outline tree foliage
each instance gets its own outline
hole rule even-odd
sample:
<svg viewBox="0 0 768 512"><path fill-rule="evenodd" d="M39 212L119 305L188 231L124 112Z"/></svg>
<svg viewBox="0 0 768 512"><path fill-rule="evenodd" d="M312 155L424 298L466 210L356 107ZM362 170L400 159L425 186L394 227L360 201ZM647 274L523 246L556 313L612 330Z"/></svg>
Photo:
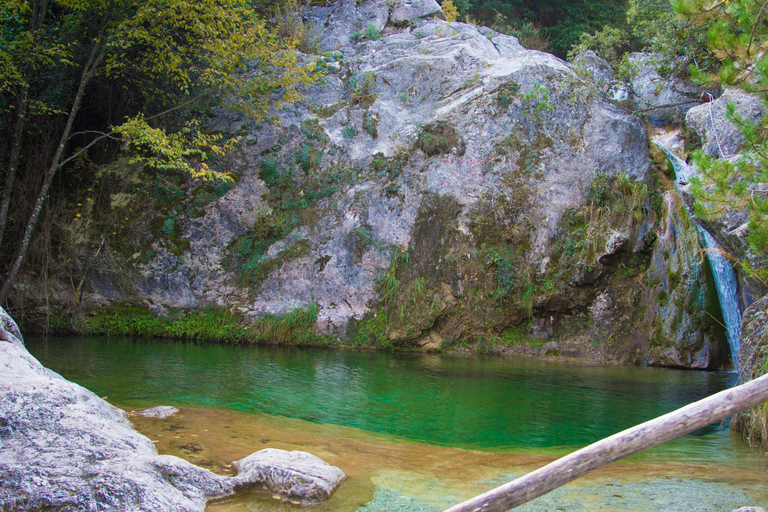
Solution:
<svg viewBox="0 0 768 512"><path fill-rule="evenodd" d="M695 181L693 189L699 214L716 218L726 210L749 213L748 239L752 255L742 262L749 272L765 281L768 257L768 117L758 123L748 122L741 118L732 104L727 106L727 118L740 127L746 142L738 155L719 155L715 159L698 150L691 157L701 172L701 177ZM716 84L740 88L759 95L764 103L768 102L768 2L751 0L706 1L702 0L672 0L676 12L685 17L690 27L705 34L709 49L719 60L719 66L708 68L694 64L691 68L691 75L704 85Z"/></svg>
<svg viewBox="0 0 768 512"><path fill-rule="evenodd" d="M467 0L454 0L459 14L462 20L471 20L499 31L519 37L523 45L537 49L547 50L563 58L573 45L577 43L583 33L598 31L607 25L617 25L623 22L626 5L626 0Z"/></svg>
<svg viewBox="0 0 768 512"><path fill-rule="evenodd" d="M275 37L257 16L247 0L5 0L0 7L0 139L3 196L0 211L0 244L3 254L16 253L12 263L5 261L5 282L0 292L3 301L23 259L54 176L62 168L113 139L121 139L136 150L136 161L156 169L174 167L200 177L217 176L206 164L208 154L224 151L230 144L201 130L204 111L222 104L252 118L261 118L299 97L301 87L312 79L311 66L300 66L293 51L296 41ZM38 190L34 200L25 204L15 203L14 216L8 217L19 184Z"/></svg>
<svg viewBox="0 0 768 512"><path fill-rule="evenodd" d="M687 19L677 14L669 0L628 0L624 24L607 25L600 31L583 34L578 44L571 49L570 55L574 56L586 50L592 50L617 68L628 67L624 57L631 52L646 51L654 53L671 72L679 72L695 61L700 66L709 68L716 64L716 60L707 47L706 33L692 26Z"/></svg>

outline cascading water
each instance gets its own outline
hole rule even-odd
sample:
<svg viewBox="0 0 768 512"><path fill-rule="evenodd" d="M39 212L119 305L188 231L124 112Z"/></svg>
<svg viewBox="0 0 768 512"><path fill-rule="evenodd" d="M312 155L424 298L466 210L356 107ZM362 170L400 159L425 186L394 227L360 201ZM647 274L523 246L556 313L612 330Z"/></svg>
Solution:
<svg viewBox="0 0 768 512"><path fill-rule="evenodd" d="M732 266L723 255L717 243L710 233L698 225L701 244L706 252L712 271L722 313L734 368L738 371L738 360L737 356L740 345L740 336L742 317L737 294L737 280ZM661 140L654 140L655 144L665 153L674 169L678 186L686 184L695 174L695 170L669 150Z"/></svg>
<svg viewBox="0 0 768 512"><path fill-rule="evenodd" d="M674 168L677 184L682 185L688 183L691 177L695 176L695 171L684 161L667 148L664 143L658 140L654 140L654 142L665 154Z"/></svg>
<svg viewBox="0 0 768 512"><path fill-rule="evenodd" d="M738 301L736 276L732 266L722 254L714 238L704 229L699 227L700 239L708 257L716 286L724 322L727 332L727 338L731 351L734 368L738 370L737 356L740 345L740 336L742 317Z"/></svg>

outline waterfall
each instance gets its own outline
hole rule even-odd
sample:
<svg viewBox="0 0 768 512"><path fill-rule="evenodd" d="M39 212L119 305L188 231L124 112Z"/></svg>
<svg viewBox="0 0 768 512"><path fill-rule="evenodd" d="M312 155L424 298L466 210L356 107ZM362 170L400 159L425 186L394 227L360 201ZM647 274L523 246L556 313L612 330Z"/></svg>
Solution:
<svg viewBox="0 0 768 512"><path fill-rule="evenodd" d="M694 169L683 160L669 150L663 142L659 140L653 140L654 144L662 150L668 158L674 169L677 183L681 185L688 183L691 177L695 175Z"/></svg>
<svg viewBox="0 0 768 512"><path fill-rule="evenodd" d="M738 351L741 345L740 336L742 317L737 294L737 279L732 266L723 255L717 243L710 233L697 224L701 243L706 252L712 271L722 313L734 368L738 371ZM694 168L678 157L667 148L663 142L657 139L653 141L667 156L674 169L677 183L679 187L685 184L696 174Z"/></svg>
<svg viewBox="0 0 768 512"><path fill-rule="evenodd" d="M722 254L714 238L704 229L699 226L700 239L705 250L711 266L724 321L727 333L727 339L730 347L734 368L738 370L737 354L740 347L740 335L742 319L742 314L739 307L736 276L732 266Z"/></svg>

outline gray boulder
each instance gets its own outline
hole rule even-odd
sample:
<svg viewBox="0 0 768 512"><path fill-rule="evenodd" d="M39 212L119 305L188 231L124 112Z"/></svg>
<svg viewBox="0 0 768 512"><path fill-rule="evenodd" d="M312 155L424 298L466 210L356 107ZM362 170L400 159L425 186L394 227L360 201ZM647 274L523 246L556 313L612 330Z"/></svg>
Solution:
<svg viewBox="0 0 768 512"><path fill-rule="evenodd" d="M14 320L0 307L0 341L3 341L20 346L24 346L23 338Z"/></svg>
<svg viewBox="0 0 768 512"><path fill-rule="evenodd" d="M740 128L726 117L727 105L734 104L735 112L745 120L757 123L765 113L765 106L758 96L743 91L735 88L729 88L724 91L723 95L713 101L691 108L685 116L686 125L697 133L701 139L703 152L718 158L727 158L737 153L740 149L745 140Z"/></svg>
<svg viewBox="0 0 768 512"><path fill-rule="evenodd" d="M534 266L551 252L563 213L584 203L590 183L597 177L625 174L633 180L645 180L649 163L644 125L605 99L590 80L583 79L563 61L549 54L524 49L515 38L466 24L442 21L432 0L409 3L410 25L392 26L392 16L407 5L380 0L344 0L328 6L309 6L305 15L316 26L325 28L321 46L336 49L320 58L327 73L322 84L308 88L305 100L279 113L280 122L253 126L233 115L221 115L214 124L218 131L245 134L242 146L231 159L230 170L239 176L237 185L215 201L195 209L195 215L175 221L175 235L188 245L173 247L164 236L146 243L151 249L148 262L137 251L128 262L100 261L93 272L101 278L91 282L92 301L101 301L119 287L109 284L109 274L135 280L132 290L125 286L123 300L145 300L168 307L187 308L210 304L236 308L250 318L284 314L313 302L320 307L315 331L348 340L347 326L372 314L378 295L376 281L389 267L394 254L429 243L410 256L438 295L431 302L451 305L477 271L467 268L483 245L474 226L497 223L518 234L524 264ZM293 189L307 208L284 211L270 198L278 187L263 180L264 172L291 172ZM284 237L270 241L257 260L247 249L261 243L260 235L298 216L301 221ZM436 236L444 255L435 254L431 231L441 228L424 224L432 212L452 215L442 221L457 237ZM384 31L381 39L352 40L350 35L369 26ZM246 264L259 272L253 281L240 276ZM507 204L505 215L488 209L487 205ZM414 333L428 330L435 318L425 319ZM601 253L583 267L600 267ZM436 210L432 200L455 206ZM443 281L454 291L444 293Z"/></svg>
<svg viewBox="0 0 768 512"><path fill-rule="evenodd" d="M237 477L220 476L173 456L159 455L149 439L133 430L121 411L84 388L66 380L44 367L25 350L16 324L0 309L0 399L0 510L70 509L77 510L147 510L202 511L208 499L233 494L237 489L265 486L265 475L280 474L290 470L280 467L285 461L271 450L268 458L277 466L261 465L257 471L246 464ZM314 487L304 487L286 479L280 488L281 481L269 479L269 488L275 493L291 497L291 502L314 501L328 497L345 475L339 470L306 453L312 460ZM291 461L304 458L294 452L285 456ZM327 482L321 482L323 475L330 475Z"/></svg>
<svg viewBox="0 0 768 512"><path fill-rule="evenodd" d="M305 452L294 451L290 452L274 449L264 449L236 462L235 465L242 475L246 475L249 480L255 480L273 495L280 496L282 500L294 503L320 502L326 500L345 477L344 473L338 468L329 465L317 457Z"/></svg>
<svg viewBox="0 0 768 512"><path fill-rule="evenodd" d="M418 23L421 19L433 17L444 19L444 15L438 3L434 0L396 0L385 3L378 1L371 1L359 2L355 0L342 0L320 5L309 6L305 14L316 26L321 27L323 31L320 40L320 49L325 52L338 50L350 46L353 42L351 38L356 35L365 38L366 30L380 33L389 26L400 27Z"/></svg>
<svg viewBox="0 0 768 512"><path fill-rule="evenodd" d="M333 181L339 192L317 204L312 222L295 229L286 239L272 244L261 261L281 262L240 305L247 315L282 314L315 300L320 306L317 330L344 339L350 322L364 319L377 299L376 281L387 269L394 253L420 245L424 239L417 226L431 214L430 198L455 204L456 208L440 209L461 236L440 243L448 258L462 265L473 258L482 242L472 236L479 208L501 201L522 217L505 219L502 223L525 225L526 262L545 258L563 212L583 203L589 183L600 174L615 176L623 172L635 180L644 180L649 167L645 130L641 123L604 99L591 82L583 80L563 61L546 53L525 50L515 38L462 23L448 23L439 19L416 19L412 28L391 30L380 40L346 43L329 61L325 85L308 89L306 101L281 114L281 125L263 126L253 133L253 144L242 149L236 164L241 184L258 183L263 197L268 190L257 178L266 158L285 169L311 144L317 155L310 177L344 173ZM427 248L413 262L427 280L444 281L458 290L473 272L440 262L442 256ZM234 132L248 127L224 118L216 128ZM220 208L238 197L235 189L218 203ZM193 233L207 220L200 218L189 227ZM191 239L191 247L202 246L207 240ZM222 295L212 293L207 298L218 303ZM311 8L312 16L323 14L322 8ZM301 243L305 248L303 255L294 249ZM453 300L453 294L440 299L443 303ZM386 4L375 0L361 5ZM185 257L185 267L196 260Z"/></svg>
<svg viewBox="0 0 768 512"><path fill-rule="evenodd" d="M632 97L639 109L647 110L647 117L654 126L677 125L683 124L687 112L696 105L700 105L704 101L702 96L706 97L706 90L665 70L670 64L662 61L659 55L643 52L631 54L628 58L628 62L632 70L632 76L630 82Z"/></svg>
<svg viewBox="0 0 768 512"><path fill-rule="evenodd" d="M615 86L615 76L612 66L604 59L599 57L594 51L591 50L581 53L574 57L572 63L575 70L585 74L591 78L594 82L595 86L604 92L608 93Z"/></svg>

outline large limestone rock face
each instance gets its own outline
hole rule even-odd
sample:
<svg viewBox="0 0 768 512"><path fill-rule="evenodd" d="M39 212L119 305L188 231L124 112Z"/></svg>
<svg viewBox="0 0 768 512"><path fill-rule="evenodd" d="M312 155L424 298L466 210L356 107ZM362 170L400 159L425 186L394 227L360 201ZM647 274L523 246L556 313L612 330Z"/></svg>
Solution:
<svg viewBox="0 0 768 512"><path fill-rule="evenodd" d="M699 343L691 356L682 353L648 358L648 337L656 332L660 317L637 331L643 307L641 275L648 267L662 210L649 203L647 135L643 123L614 104L599 87L550 54L523 49L515 38L466 24L445 22L432 0L402 2L341 0L325 6L307 6L306 24L325 30L319 45L325 53L313 57L324 75L320 83L307 89L305 100L276 114L278 119L257 125L223 112L214 121L214 129L241 136L240 148L218 164L238 176L233 187L186 185L184 196L156 185L150 193L157 201L134 215L132 238L104 249L90 273L90 302L128 300L163 314L172 308L193 308L210 304L237 310L252 319L283 315L314 302L319 310L314 330L353 343L445 349L455 342L493 343L530 318L533 334L562 340L578 332L585 335L575 347L556 347L547 351L624 361L696 361L696 365L709 364ZM130 195L113 194L111 215L120 215ZM685 337L698 325L687 321L682 333L666 325L660 331Z"/></svg>
<svg viewBox="0 0 768 512"><path fill-rule="evenodd" d="M270 491L294 502L313 503L327 498L344 478L344 472L308 454L268 449L268 458L258 470L243 464L237 477L220 476L176 457L159 455L149 439L133 430L121 411L82 387L66 380L44 367L26 351L15 324L0 307L0 467L0 510L156 510L202 511L208 499L231 494L240 488L263 487L267 482L265 475L280 473L284 478L278 482L268 481ZM296 468L296 458L307 459L308 463ZM258 452L243 460L263 457Z"/></svg>
<svg viewBox="0 0 768 512"><path fill-rule="evenodd" d="M516 245L522 259L532 264L546 257L564 211L583 205L589 184L599 175L616 176L622 172L635 180L644 180L649 166L643 125L607 101L593 85L582 80L564 62L551 55L522 48L515 39L483 28L431 18L411 18L412 25L401 28L381 25L390 9L385 3L344 1L312 9L306 15L327 31L322 44L335 49L320 59L327 70L323 85L309 89L305 102L280 114L280 122L253 130L225 116L216 127L226 131L248 133L235 165L241 179L237 187L218 201L207 215L183 227L190 238L190 256L181 264L158 257L146 267L146 276L166 272L166 279L179 279L200 301L236 302L251 315L282 314L315 300L320 305L319 330L345 338L349 323L365 318L379 294L375 283L389 268L393 254L411 250L411 266L418 268L443 303L455 301L456 294L439 292L446 286L456 291L469 285L463 263L478 257L483 242L477 234L485 219L509 227L506 245ZM254 217L221 223L223 211L261 211L255 222L275 219L277 202L258 202L280 186L264 172L283 172L293 168L293 179L308 204L320 180L333 191L301 212L307 219L266 250L261 261L264 271L257 286L237 289L223 270L227 256L212 246L232 246L238 237L248 236ZM352 41L350 30L385 27L381 39ZM166 296L145 289L153 300L169 303ZM223 266L218 273L198 262ZM202 240L198 233L214 233ZM418 10L431 15L431 7Z"/></svg>

